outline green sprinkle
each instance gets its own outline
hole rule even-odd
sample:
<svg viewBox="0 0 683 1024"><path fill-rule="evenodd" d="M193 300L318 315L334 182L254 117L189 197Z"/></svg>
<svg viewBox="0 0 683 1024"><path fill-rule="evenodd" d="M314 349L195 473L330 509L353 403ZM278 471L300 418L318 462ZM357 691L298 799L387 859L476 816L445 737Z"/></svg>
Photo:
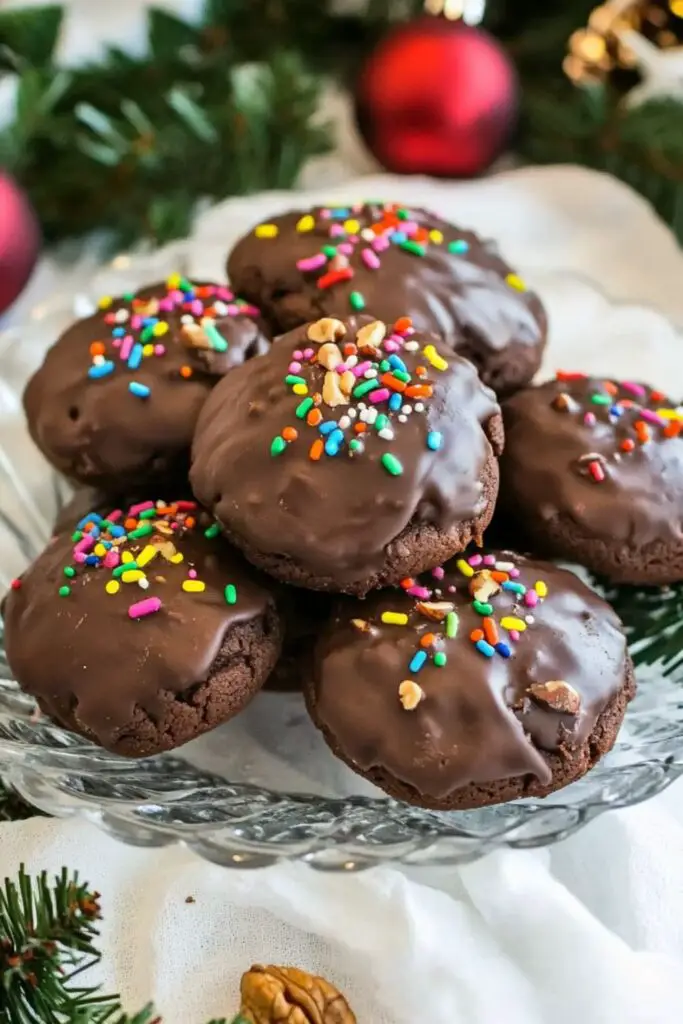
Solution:
<svg viewBox="0 0 683 1024"><path fill-rule="evenodd" d="M410 382L412 378L410 374L401 370L395 369L393 373L394 378L406 383Z"/></svg>
<svg viewBox="0 0 683 1024"><path fill-rule="evenodd" d="M445 626L447 638L454 639L457 635L459 620L458 614L454 612L447 613Z"/></svg>
<svg viewBox="0 0 683 1024"><path fill-rule="evenodd" d="M599 394L595 394L591 397L591 401L595 404L606 406L610 406L614 400L610 396L606 395Z"/></svg>
<svg viewBox="0 0 683 1024"><path fill-rule="evenodd" d="M400 243L399 247L403 250L411 253L417 256L424 257L426 253L426 248L418 243L411 240L407 240L404 242Z"/></svg>
<svg viewBox="0 0 683 1024"><path fill-rule="evenodd" d="M312 397L306 397L300 402L295 411L296 418L304 419L314 404Z"/></svg>
<svg viewBox="0 0 683 1024"><path fill-rule="evenodd" d="M135 293L133 292L124 292L122 298L126 301L132 301L135 297Z"/></svg>
<svg viewBox="0 0 683 1024"><path fill-rule="evenodd" d="M208 322L203 322L202 327L211 344L212 349L219 352L226 352L228 349L228 343L218 330L215 325Z"/></svg>
<svg viewBox="0 0 683 1024"><path fill-rule="evenodd" d="M372 378L364 381L353 389L353 397L360 398L378 387L378 382L376 378Z"/></svg>
<svg viewBox="0 0 683 1024"><path fill-rule="evenodd" d="M357 291L352 291L349 297L349 301L352 308L356 311L361 311L365 309L365 300L362 294Z"/></svg>
<svg viewBox="0 0 683 1024"><path fill-rule="evenodd" d="M380 364L379 369L383 372L387 372L391 369L391 365L387 359L383 359Z"/></svg>
<svg viewBox="0 0 683 1024"><path fill-rule="evenodd" d="M397 211L397 216L399 220L405 221L409 219L409 211L403 208Z"/></svg>
<svg viewBox="0 0 683 1024"><path fill-rule="evenodd" d="M283 453L287 447L287 443L282 437L278 435L272 441L270 450L271 456L275 457Z"/></svg>
<svg viewBox="0 0 683 1024"><path fill-rule="evenodd" d="M71 588L66 585L59 587L58 592L59 596L64 597L69 596L71 592Z"/></svg>
<svg viewBox="0 0 683 1024"><path fill-rule="evenodd" d="M187 278L181 277L179 283L179 288L184 292L194 292L194 285Z"/></svg>
<svg viewBox="0 0 683 1024"><path fill-rule="evenodd" d="M285 382L289 385L302 384L306 384L306 380L302 377L297 375L292 374L288 374L285 378Z"/></svg>
<svg viewBox="0 0 683 1024"><path fill-rule="evenodd" d="M153 533L154 529L151 523L145 522L127 535L129 539L138 539L149 535Z"/></svg>
<svg viewBox="0 0 683 1024"><path fill-rule="evenodd" d="M395 476L399 476L403 474L403 467L400 461L391 453L385 453L382 457L382 464L389 474Z"/></svg>
<svg viewBox="0 0 683 1024"><path fill-rule="evenodd" d="M140 340L143 344L151 341L154 337L154 329L153 325L147 325L141 332L140 336Z"/></svg>
<svg viewBox="0 0 683 1024"><path fill-rule="evenodd" d="M322 247L321 251L326 257L330 258L334 257L337 253L336 246L327 245Z"/></svg>
<svg viewBox="0 0 683 1024"><path fill-rule="evenodd" d="M213 539L219 535L221 531L221 526L217 523L212 523L204 532L204 536L209 539Z"/></svg>
<svg viewBox="0 0 683 1024"><path fill-rule="evenodd" d="M237 591L235 585L230 584L225 587L225 591L224 591L226 603L229 605L235 605L237 601Z"/></svg>
<svg viewBox="0 0 683 1024"><path fill-rule="evenodd" d="M434 656L434 664L438 667L444 667L447 662L447 657L445 653L441 652L437 652Z"/></svg>
<svg viewBox="0 0 683 1024"><path fill-rule="evenodd" d="M70 566L66 566L63 570L64 576L68 578L72 578L76 576L76 572L74 568Z"/></svg>
<svg viewBox="0 0 683 1024"><path fill-rule="evenodd" d="M389 422L389 418L384 414L379 414L376 419L374 425L375 430L379 432L387 426Z"/></svg>
<svg viewBox="0 0 683 1024"><path fill-rule="evenodd" d="M74 543L80 541L84 535L82 531L77 530L72 534L71 539Z"/></svg>
<svg viewBox="0 0 683 1024"><path fill-rule="evenodd" d="M489 616L493 615L494 608L490 603L482 602L474 600L472 604L475 611L480 615L485 616Z"/></svg>
<svg viewBox="0 0 683 1024"><path fill-rule="evenodd" d="M156 508L144 510L138 514L138 518L142 520L146 520L154 518L157 516L157 512Z"/></svg>
<svg viewBox="0 0 683 1024"><path fill-rule="evenodd" d="M462 254L466 253L469 249L469 244L464 240L458 240L451 242L448 246L448 250L452 253L458 254Z"/></svg>
<svg viewBox="0 0 683 1024"><path fill-rule="evenodd" d="M101 530L108 530L112 528L115 524L111 522L111 521L107 519L103 519L99 525Z"/></svg>
<svg viewBox="0 0 683 1024"><path fill-rule="evenodd" d="M356 438L352 438L349 443L349 447L350 451L357 451L363 449L363 445L361 441Z"/></svg>
<svg viewBox="0 0 683 1024"><path fill-rule="evenodd" d="M123 563L114 568L112 574L114 578L118 578L122 576L124 572L131 570L139 569L138 568L137 562L133 561L131 562Z"/></svg>

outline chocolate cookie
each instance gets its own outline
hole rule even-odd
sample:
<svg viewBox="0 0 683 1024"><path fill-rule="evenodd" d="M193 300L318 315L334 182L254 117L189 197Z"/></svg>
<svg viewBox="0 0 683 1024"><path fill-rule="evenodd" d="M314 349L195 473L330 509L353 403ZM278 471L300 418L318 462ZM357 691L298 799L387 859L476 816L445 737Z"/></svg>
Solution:
<svg viewBox="0 0 683 1024"><path fill-rule="evenodd" d="M227 264L235 287L263 310L276 329L284 331L324 315L342 318L363 310L389 323L407 314L417 329L439 333L447 347L474 362L483 380L501 394L528 384L540 366L547 333L547 318L542 304L496 252L494 247L470 231L461 230L425 210L375 202L342 209L316 207L309 211L292 212L257 226L234 247Z"/></svg>
<svg viewBox="0 0 683 1024"><path fill-rule="evenodd" d="M272 588L223 542L217 525L192 502L146 502L102 516L90 512L78 522L75 533L58 536L10 590L3 607L7 659L22 689L35 696L43 712L65 727L85 735L107 749L127 756L142 757L179 746L237 714L264 683L280 652L281 629Z"/></svg>
<svg viewBox="0 0 683 1024"><path fill-rule="evenodd" d="M612 609L574 575L547 563L531 561L508 552L490 553L477 551L400 588L377 593L362 602L342 600L316 647L313 675L306 692L309 711L334 752L354 770L396 798L437 810L465 809L526 797L543 797L582 776L612 747L628 702L635 693L633 670L621 624Z"/></svg>
<svg viewBox="0 0 683 1024"><path fill-rule="evenodd" d="M414 331L407 317L390 326L361 315L342 321L326 318L279 338L266 356L236 369L215 389L201 414L194 442L191 482L198 499L213 511L228 536L252 562L279 579L307 588L362 594L375 587L399 581L461 551L474 538L479 538L490 521L498 487L497 457L504 445L500 413L494 394L481 383L471 363L455 355L442 356L437 337Z"/></svg>
<svg viewBox="0 0 683 1024"><path fill-rule="evenodd" d="M500 512L522 529L532 551L574 560L603 576L620 583L666 584L683 578L683 413L661 392L639 383L593 378L577 373L558 373L557 379L519 393L505 403L506 449L502 464Z"/></svg>
<svg viewBox="0 0 683 1024"><path fill-rule="evenodd" d="M198 414L213 385L229 370L269 347L254 307L235 300L231 291L219 285L193 284L177 276L161 284L116 299L102 298L100 312L71 326L48 352L42 366L28 384L23 401L32 438L51 463L70 479L115 492L175 479L187 473L188 453Z"/></svg>

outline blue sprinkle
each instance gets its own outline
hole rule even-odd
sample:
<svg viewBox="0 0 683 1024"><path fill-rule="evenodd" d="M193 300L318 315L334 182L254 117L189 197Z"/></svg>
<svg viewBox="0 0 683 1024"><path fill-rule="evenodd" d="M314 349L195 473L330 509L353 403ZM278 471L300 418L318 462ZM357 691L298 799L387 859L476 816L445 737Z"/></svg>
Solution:
<svg viewBox="0 0 683 1024"><path fill-rule="evenodd" d="M100 523L102 520L102 516L97 513L90 513L79 521L76 528L79 530L83 529L89 522L96 523Z"/></svg>
<svg viewBox="0 0 683 1024"><path fill-rule="evenodd" d="M484 640L478 640L475 645L477 650L481 653L488 658L492 658L495 653L494 647Z"/></svg>
<svg viewBox="0 0 683 1024"><path fill-rule="evenodd" d="M459 240L451 243L450 242L449 249L452 253L463 254L469 251L469 244L464 240Z"/></svg>
<svg viewBox="0 0 683 1024"><path fill-rule="evenodd" d="M94 555L87 555L85 561L85 565L91 566L95 566L99 564L99 560L98 556Z"/></svg>
<svg viewBox="0 0 683 1024"><path fill-rule="evenodd" d="M511 655L511 648L507 644L503 642L496 643L495 650L503 657L508 659Z"/></svg>
<svg viewBox="0 0 683 1024"><path fill-rule="evenodd" d="M508 591L521 595L523 595L526 593L527 589L524 585L510 581L506 581L502 583L502 589Z"/></svg>
<svg viewBox="0 0 683 1024"><path fill-rule="evenodd" d="M115 365L113 361L105 361L102 363L92 365L88 371L88 377L92 379L98 379L107 376L113 372L115 368Z"/></svg>
<svg viewBox="0 0 683 1024"><path fill-rule="evenodd" d="M318 428L320 433L324 436L329 434L337 428L337 421L325 421L320 424Z"/></svg>
<svg viewBox="0 0 683 1024"><path fill-rule="evenodd" d="M389 358L388 362L391 368L400 370L401 372L408 373L406 365L402 359L396 354L392 354Z"/></svg>
<svg viewBox="0 0 683 1024"><path fill-rule="evenodd" d="M101 542L105 548L107 550L111 549L113 545L110 541L102 540Z"/></svg>
<svg viewBox="0 0 683 1024"><path fill-rule="evenodd" d="M115 538L117 538L125 535L126 531L124 527L116 525L109 528L109 533Z"/></svg>
<svg viewBox="0 0 683 1024"><path fill-rule="evenodd" d="M394 392L389 400L389 409L393 412L397 412L401 410L402 404L402 397L400 393Z"/></svg>
<svg viewBox="0 0 683 1024"><path fill-rule="evenodd" d="M128 388L130 393L136 396L136 397L145 398L149 397L151 390L148 386L137 382L130 382Z"/></svg>
<svg viewBox="0 0 683 1024"><path fill-rule="evenodd" d="M437 451L440 449L443 442L443 435L437 431L430 431L427 436L427 447L433 451Z"/></svg>
<svg viewBox="0 0 683 1024"><path fill-rule="evenodd" d="M402 231L394 231L390 237L392 242L398 245L408 241L408 237L406 233Z"/></svg>
<svg viewBox="0 0 683 1024"><path fill-rule="evenodd" d="M157 317L150 316L143 319L142 324L144 327L157 325L155 324L159 322Z"/></svg>
<svg viewBox="0 0 683 1024"><path fill-rule="evenodd" d="M137 342L133 347L129 357L127 365L129 369L135 369L139 368L143 355L143 345Z"/></svg>
<svg viewBox="0 0 683 1024"><path fill-rule="evenodd" d="M613 405L610 409L610 415L619 418L623 415L624 409L617 405Z"/></svg>
<svg viewBox="0 0 683 1024"><path fill-rule="evenodd" d="M126 333L125 328L121 327L117 327L112 330L112 337L123 337Z"/></svg>
<svg viewBox="0 0 683 1024"><path fill-rule="evenodd" d="M91 530L89 534L94 540L100 537L101 531L100 527L98 525L94 525Z"/></svg>
<svg viewBox="0 0 683 1024"><path fill-rule="evenodd" d="M416 652L409 665L409 671L415 673L419 672L427 660L427 653L421 649L420 651Z"/></svg>
<svg viewBox="0 0 683 1024"><path fill-rule="evenodd" d="M332 217L336 219L349 219L351 215L351 210L348 208L334 208L331 212Z"/></svg>
<svg viewBox="0 0 683 1024"><path fill-rule="evenodd" d="M336 429L329 435L325 445L326 455L333 456L337 455L344 440L344 435L342 430Z"/></svg>

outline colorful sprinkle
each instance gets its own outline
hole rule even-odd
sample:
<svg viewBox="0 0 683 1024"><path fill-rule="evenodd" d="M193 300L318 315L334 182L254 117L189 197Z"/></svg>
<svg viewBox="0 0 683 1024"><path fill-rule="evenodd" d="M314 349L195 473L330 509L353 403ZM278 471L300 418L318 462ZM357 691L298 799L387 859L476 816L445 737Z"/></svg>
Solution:
<svg viewBox="0 0 683 1024"><path fill-rule="evenodd" d="M109 580L105 586L105 590L109 595L113 595L119 592L120 588L120 583L116 580Z"/></svg>
<svg viewBox="0 0 683 1024"><path fill-rule="evenodd" d="M475 576L474 569L464 559L460 559L456 561L456 565L459 570L464 576L469 577Z"/></svg>
<svg viewBox="0 0 683 1024"><path fill-rule="evenodd" d="M65 597L71 595L71 588L67 585L63 585L58 589L58 593L60 597Z"/></svg>
<svg viewBox="0 0 683 1024"><path fill-rule="evenodd" d="M495 648L490 645L489 643L482 639L478 639L475 645L476 649L487 658L492 658L495 654Z"/></svg>
<svg viewBox="0 0 683 1024"><path fill-rule="evenodd" d="M428 657L427 653L423 649L415 653L409 664L409 669L411 673L418 673L422 668L426 662Z"/></svg>
<svg viewBox="0 0 683 1024"><path fill-rule="evenodd" d="M423 351L424 354L431 366L440 371L445 371L448 367L448 362L439 354L434 345L426 345Z"/></svg>
<svg viewBox="0 0 683 1024"><path fill-rule="evenodd" d="M147 398L151 393L151 389L147 386L138 382L130 382L128 386L130 393L140 398Z"/></svg>
<svg viewBox="0 0 683 1024"><path fill-rule="evenodd" d="M204 536L208 539L215 539L221 533L221 528L219 523L212 523L204 532Z"/></svg>
<svg viewBox="0 0 683 1024"><path fill-rule="evenodd" d="M381 461L383 466L391 476L399 476L403 474L403 467L400 461L391 453L383 453Z"/></svg>
<svg viewBox="0 0 683 1024"><path fill-rule="evenodd" d="M446 636L451 639L455 638L457 636L459 620L458 616L455 612L451 612L446 615L445 626Z"/></svg>
<svg viewBox="0 0 683 1024"><path fill-rule="evenodd" d="M287 443L282 436L278 435L272 441L270 449L271 456L275 457L283 453L287 448Z"/></svg>
<svg viewBox="0 0 683 1024"><path fill-rule="evenodd" d="M205 583L197 579L190 579L183 581L182 586L183 591L190 593L200 593L205 591L206 587Z"/></svg>
<svg viewBox="0 0 683 1024"><path fill-rule="evenodd" d="M233 584L229 584L225 587L224 594L225 600L228 605L235 605L237 602L237 592L236 588Z"/></svg>
<svg viewBox="0 0 683 1024"><path fill-rule="evenodd" d="M349 302L353 311L361 311L365 309L366 303L362 294L357 291L352 291L349 297Z"/></svg>
<svg viewBox="0 0 683 1024"><path fill-rule="evenodd" d="M277 225L269 223L265 223L255 227L255 234L257 238L264 239L272 239L277 237L279 233L279 229Z"/></svg>
<svg viewBox="0 0 683 1024"><path fill-rule="evenodd" d="M447 663L447 655L443 652L437 652L434 656L434 664L438 667L444 667Z"/></svg>
<svg viewBox="0 0 683 1024"><path fill-rule="evenodd" d="M133 604L128 608L128 614L131 619L139 619L158 612L162 606L162 602L160 598L156 597L150 597Z"/></svg>

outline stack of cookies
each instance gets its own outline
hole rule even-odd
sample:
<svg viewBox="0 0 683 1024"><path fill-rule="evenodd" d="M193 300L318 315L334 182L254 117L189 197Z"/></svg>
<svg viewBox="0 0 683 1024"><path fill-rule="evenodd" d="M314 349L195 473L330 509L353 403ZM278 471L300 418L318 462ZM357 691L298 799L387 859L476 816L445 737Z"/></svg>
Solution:
<svg viewBox="0 0 683 1024"><path fill-rule="evenodd" d="M572 372L531 388L547 341L543 305L489 243L422 210L371 201L348 209L315 207L258 224L228 256L230 286L175 278L137 294L103 298L98 314L75 325L58 340L26 390L25 405L32 437L54 466L84 487L61 516L51 545L13 586L4 603L7 656L17 679L52 719L113 751L136 758L172 749L234 716L262 688L302 688L310 715L336 756L395 798L435 809L459 809L549 793L585 774L612 745L636 685L624 634L615 612L574 574L537 557L567 558L615 581L663 584L683 578L683 413L667 396L639 382L596 379ZM483 545L491 521L501 546Z"/></svg>

